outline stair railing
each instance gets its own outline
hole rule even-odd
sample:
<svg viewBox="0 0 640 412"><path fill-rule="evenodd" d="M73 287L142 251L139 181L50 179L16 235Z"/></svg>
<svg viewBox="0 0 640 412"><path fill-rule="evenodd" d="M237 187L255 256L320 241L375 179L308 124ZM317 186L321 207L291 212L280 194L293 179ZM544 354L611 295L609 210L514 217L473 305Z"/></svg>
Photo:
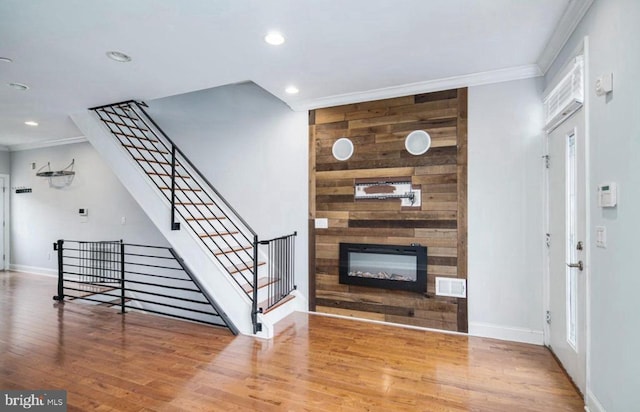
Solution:
<svg viewBox="0 0 640 412"><path fill-rule="evenodd" d="M261 264L258 259L258 248L260 244L269 244L270 241L260 242L256 233L181 150L145 111L146 104L142 102L128 101L91 108L148 175L154 175L160 178L163 187L154 179L150 179L171 204L171 230L180 230L180 224L176 218L178 214L196 233L203 231L205 235L199 235L204 245L227 270L235 281L245 292L252 303L252 320L255 333L261 330L261 326L257 320L257 315L263 308L258 308L258 266ZM210 221L212 216L217 217L216 221L222 228L215 224L203 225L202 222ZM191 201L182 203L178 200L178 194ZM246 289L238 277L250 286ZM235 242L229 242L227 236L232 237ZM270 297L268 301L279 301ZM271 306L263 305L265 310ZM204 240L210 240L214 247L209 243Z"/></svg>
<svg viewBox="0 0 640 412"><path fill-rule="evenodd" d="M262 303L264 310L274 307L289 295L292 291L296 289L295 280L295 239L297 232L291 234L268 240L260 241L260 245L266 245L268 258L267 300ZM264 311L260 307L258 311Z"/></svg>
<svg viewBox="0 0 640 412"><path fill-rule="evenodd" d="M143 169L159 176L164 186L160 186L156 180L151 179L170 203L171 211L171 230L179 230L179 224L174 217L179 214L192 228L196 233L200 231L205 233L201 237L206 247L223 265L242 278L247 283L253 285L253 276L247 276L246 272L256 272L257 261L254 261L254 254L249 251L254 245L253 238L258 235L199 170L148 115L139 102L130 101L111 105L98 107L92 109L117 137L125 136L129 144L124 147L134 148L133 157ZM162 152L154 148L149 152L149 147L138 147L135 140L142 138L149 140L149 136L160 145ZM193 202L196 208L188 207L178 208L177 193ZM222 226L203 224L210 215L219 217L218 222ZM236 234L241 237L236 246L226 238L228 234ZM242 287L240 279L233 277L237 284ZM203 240L211 240L214 248ZM227 249L227 254L215 253ZM246 248L239 247L244 241ZM211 196L209 190L216 195Z"/></svg>
<svg viewBox="0 0 640 412"><path fill-rule="evenodd" d="M110 307L118 306L123 315L129 310L137 310L217 326L227 327L236 335L238 330L225 313L202 286L185 263L172 248L128 243L121 241L92 241L58 240L53 245L58 257L58 277L57 294L52 298L60 302L82 300Z"/></svg>

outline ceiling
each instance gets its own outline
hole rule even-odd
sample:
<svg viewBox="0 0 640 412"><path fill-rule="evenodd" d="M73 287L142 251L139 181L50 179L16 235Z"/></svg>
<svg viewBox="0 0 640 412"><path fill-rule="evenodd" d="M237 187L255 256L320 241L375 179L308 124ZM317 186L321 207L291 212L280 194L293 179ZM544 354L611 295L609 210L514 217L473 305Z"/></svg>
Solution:
<svg viewBox="0 0 640 412"><path fill-rule="evenodd" d="M433 89L462 81L485 81L541 75L569 35L558 29L577 19L574 10L587 0L448 0L141 0L0 0L0 57L12 58L13 62L0 62L0 144L13 149L40 142L76 137L81 135L67 115L93 106L131 99L148 100L251 80L298 110ZM269 46L262 38L271 30L280 30L287 39L282 46ZM105 53L111 50L123 51L134 59L127 64L109 60ZM7 85L12 82L28 84L29 89L23 92ZM287 95L284 88L293 84L301 90L297 95ZM38 121L38 127L24 125L27 120Z"/></svg>

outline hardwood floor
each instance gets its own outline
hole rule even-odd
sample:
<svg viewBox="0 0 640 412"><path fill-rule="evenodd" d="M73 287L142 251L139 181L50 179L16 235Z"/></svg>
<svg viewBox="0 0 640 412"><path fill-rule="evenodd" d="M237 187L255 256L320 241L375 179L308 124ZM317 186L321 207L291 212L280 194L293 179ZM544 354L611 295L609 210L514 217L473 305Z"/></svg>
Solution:
<svg viewBox="0 0 640 412"><path fill-rule="evenodd" d="M137 313L119 315L115 310L72 302L58 306L50 299L55 292L55 279L19 273L0 272L0 389L64 389L68 391L69 411L455 411L583 411L583 401L548 351L543 347L422 331L298 313L279 323L276 337L270 342L243 336L233 336L226 330Z"/></svg>

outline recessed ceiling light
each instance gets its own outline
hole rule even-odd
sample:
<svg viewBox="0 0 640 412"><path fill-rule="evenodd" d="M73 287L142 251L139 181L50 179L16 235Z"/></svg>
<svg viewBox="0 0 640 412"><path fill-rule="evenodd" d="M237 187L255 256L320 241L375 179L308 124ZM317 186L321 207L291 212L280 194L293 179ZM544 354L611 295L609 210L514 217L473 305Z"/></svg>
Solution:
<svg viewBox="0 0 640 412"><path fill-rule="evenodd" d="M12 59L4 57L0 57L0 61L3 62L12 63L13 61Z"/></svg>
<svg viewBox="0 0 640 412"><path fill-rule="evenodd" d="M25 121L24 124L30 126L38 126L38 122L32 121Z"/></svg>
<svg viewBox="0 0 640 412"><path fill-rule="evenodd" d="M295 94L299 93L299 89L296 87L292 85L290 86L288 86L285 90L286 93L291 94Z"/></svg>
<svg viewBox="0 0 640 412"><path fill-rule="evenodd" d="M109 58L115 61L120 62L129 62L133 59L128 55L127 54L117 51L108 51L106 54Z"/></svg>
<svg viewBox="0 0 640 412"><path fill-rule="evenodd" d="M284 44L285 40L284 36L280 33L276 32L269 32L264 38L265 42L266 42L271 45L279 45Z"/></svg>
<svg viewBox="0 0 640 412"><path fill-rule="evenodd" d="M15 83L11 82L13 83L8 83L8 86L21 91L25 91L29 89L29 86L25 84L19 83Z"/></svg>

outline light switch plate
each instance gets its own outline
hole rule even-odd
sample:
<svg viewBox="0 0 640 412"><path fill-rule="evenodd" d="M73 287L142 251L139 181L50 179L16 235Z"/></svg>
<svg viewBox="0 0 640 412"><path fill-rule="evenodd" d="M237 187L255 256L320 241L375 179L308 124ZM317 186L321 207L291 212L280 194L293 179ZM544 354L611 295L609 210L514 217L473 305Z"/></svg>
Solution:
<svg viewBox="0 0 640 412"><path fill-rule="evenodd" d="M326 218L316 218L315 221L315 225L314 225L316 229L327 229L328 227L328 219Z"/></svg>
<svg viewBox="0 0 640 412"><path fill-rule="evenodd" d="M596 246L602 248L606 248L607 246L607 242L606 227L602 226L597 226L596 229Z"/></svg>

